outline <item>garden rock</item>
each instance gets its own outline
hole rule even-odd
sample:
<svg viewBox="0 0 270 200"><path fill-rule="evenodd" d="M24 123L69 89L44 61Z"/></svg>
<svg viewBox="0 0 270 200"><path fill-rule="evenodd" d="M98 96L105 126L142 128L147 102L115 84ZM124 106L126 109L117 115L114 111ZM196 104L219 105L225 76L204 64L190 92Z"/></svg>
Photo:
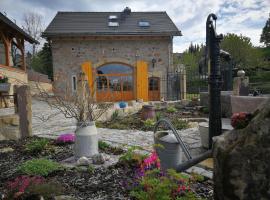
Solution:
<svg viewBox="0 0 270 200"><path fill-rule="evenodd" d="M64 195L58 195L60 196L56 196L55 195L54 200L74 200L76 199L70 196Z"/></svg>
<svg viewBox="0 0 270 200"><path fill-rule="evenodd" d="M9 147L4 147L6 148L1 148L0 151L0 153L7 153L12 152L15 150L13 148Z"/></svg>
<svg viewBox="0 0 270 200"><path fill-rule="evenodd" d="M102 154L104 153L100 154L103 156L104 160L105 161L109 161L110 160L110 156L106 154Z"/></svg>
<svg viewBox="0 0 270 200"><path fill-rule="evenodd" d="M228 199L254 200L261 199L270 199L270 161L270 100L269 100L255 112L258 114L253 118L247 127L243 129L233 130L222 135L214 138L213 148L214 166L214 191L215 199L219 200Z"/></svg>
<svg viewBox="0 0 270 200"><path fill-rule="evenodd" d="M104 164L105 163L105 159L103 155L101 154L94 154L96 155L92 156L92 160L93 164L98 165Z"/></svg>
<svg viewBox="0 0 270 200"><path fill-rule="evenodd" d="M77 160L77 165L80 166L88 166L90 163L89 159L85 157L82 157Z"/></svg>

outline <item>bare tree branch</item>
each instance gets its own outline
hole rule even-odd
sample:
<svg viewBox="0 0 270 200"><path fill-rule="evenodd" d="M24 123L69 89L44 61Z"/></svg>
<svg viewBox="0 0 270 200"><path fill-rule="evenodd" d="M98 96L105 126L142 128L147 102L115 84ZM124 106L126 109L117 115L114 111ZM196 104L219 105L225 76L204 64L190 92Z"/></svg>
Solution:
<svg viewBox="0 0 270 200"><path fill-rule="evenodd" d="M61 91L57 91L57 89L53 89L53 94L49 94L48 92L43 89L39 83L36 84L36 87L39 94L38 95L39 99L48 103L50 107L56 108L60 112L67 118L74 118L79 122L85 124L90 121L94 121L98 119L112 107L113 103L98 103L95 99L95 91L90 91L89 87L88 82L85 78L84 73L80 73L79 78L77 85L77 90L72 92L67 80L66 84L65 89Z"/></svg>
<svg viewBox="0 0 270 200"><path fill-rule="evenodd" d="M28 12L23 15L23 24L22 26L23 30L33 37L36 40L40 40L41 35L43 28L42 20L42 16L40 14L33 12ZM33 50L32 55L35 55L36 51L36 44L33 44Z"/></svg>

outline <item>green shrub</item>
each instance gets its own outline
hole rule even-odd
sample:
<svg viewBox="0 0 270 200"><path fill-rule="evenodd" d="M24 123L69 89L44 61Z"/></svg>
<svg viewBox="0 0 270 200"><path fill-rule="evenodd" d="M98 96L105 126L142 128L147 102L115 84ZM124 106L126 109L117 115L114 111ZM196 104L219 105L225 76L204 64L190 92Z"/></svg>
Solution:
<svg viewBox="0 0 270 200"><path fill-rule="evenodd" d="M150 130L154 127L155 123L155 120L153 119L148 119L144 121L143 120L143 125L145 130Z"/></svg>
<svg viewBox="0 0 270 200"><path fill-rule="evenodd" d="M172 121L173 126L178 130L186 129L189 128L188 122L185 120L174 118Z"/></svg>
<svg viewBox="0 0 270 200"><path fill-rule="evenodd" d="M171 106L167 107L167 112L172 113L178 112L177 111L177 110L174 106Z"/></svg>
<svg viewBox="0 0 270 200"><path fill-rule="evenodd" d="M162 113L161 112L157 112L155 116L157 122L158 121L162 118Z"/></svg>
<svg viewBox="0 0 270 200"><path fill-rule="evenodd" d="M95 168L91 165L89 165L87 169L87 171L91 174L94 172Z"/></svg>
<svg viewBox="0 0 270 200"><path fill-rule="evenodd" d="M191 173L192 179L194 182L202 182L206 179L205 178L204 176L197 173Z"/></svg>
<svg viewBox="0 0 270 200"><path fill-rule="evenodd" d="M49 142L49 140L44 138L40 138L42 139L36 139L25 145L26 151L32 154L36 154L40 153L48 146Z"/></svg>
<svg viewBox="0 0 270 200"><path fill-rule="evenodd" d="M107 149L111 147L112 146L107 143L103 141L98 141L98 145L99 149L103 150Z"/></svg>
<svg viewBox="0 0 270 200"><path fill-rule="evenodd" d="M204 107L203 109L202 107L202 112L205 114L209 114L209 108L208 107Z"/></svg>
<svg viewBox="0 0 270 200"><path fill-rule="evenodd" d="M100 150L108 154L112 154L117 155L123 154L125 152L122 148L114 146L111 145L103 141L99 141L98 144Z"/></svg>
<svg viewBox="0 0 270 200"><path fill-rule="evenodd" d="M143 178L139 179L138 185L133 188L130 193L131 196L138 200L150 200L154 199L163 200L171 200L176 199L181 200L188 199L188 197L192 197L189 199L197 199L194 193L190 192L188 188L189 184L189 178L183 174L175 172L175 170L169 169L166 174L162 172L158 169L152 169L154 170L147 171L143 177Z"/></svg>
<svg viewBox="0 0 270 200"><path fill-rule="evenodd" d="M115 120L119 119L119 112L120 111L116 110L112 113L111 117L111 121L115 121Z"/></svg>
<svg viewBox="0 0 270 200"><path fill-rule="evenodd" d="M127 125L120 122L115 122L111 124L106 128L116 129L120 129L120 130L124 129L128 129L129 127Z"/></svg>
<svg viewBox="0 0 270 200"><path fill-rule="evenodd" d="M62 169L62 167L59 163L46 159L43 158L39 159L34 159L27 161L20 166L18 167L18 171L24 174L31 175L35 175L46 176L53 172L57 171Z"/></svg>
<svg viewBox="0 0 270 200"><path fill-rule="evenodd" d="M138 154L140 153L135 152L135 150L142 150L142 148L137 146L131 146L133 147L129 147L126 153L122 155L119 159L120 162L124 162L128 164L131 163L135 162L138 163L142 162L146 157L146 155Z"/></svg>

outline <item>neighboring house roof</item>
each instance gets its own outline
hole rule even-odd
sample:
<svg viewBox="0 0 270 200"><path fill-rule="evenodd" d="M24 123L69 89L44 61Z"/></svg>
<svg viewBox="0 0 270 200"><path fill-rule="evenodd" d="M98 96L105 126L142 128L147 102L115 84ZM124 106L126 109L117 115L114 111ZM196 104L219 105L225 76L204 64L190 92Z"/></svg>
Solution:
<svg viewBox="0 0 270 200"><path fill-rule="evenodd" d="M19 34L23 35L24 39L29 42L32 43L33 43L39 44L39 42L32 37L27 33L24 31L18 26L14 23L8 18L3 14L0 11L0 24L2 23L9 27L15 31L21 33ZM1 29L3 28L2 26Z"/></svg>
<svg viewBox="0 0 270 200"><path fill-rule="evenodd" d="M151 35L174 36L181 36L182 34L167 14L166 12L132 12L123 19L121 18L122 12L58 12L52 21L42 35L43 37L64 36L88 36L93 35L97 36L104 35ZM108 26L108 17L115 14L118 18L119 26L113 27ZM150 23L149 27L139 27L139 21L146 21Z"/></svg>

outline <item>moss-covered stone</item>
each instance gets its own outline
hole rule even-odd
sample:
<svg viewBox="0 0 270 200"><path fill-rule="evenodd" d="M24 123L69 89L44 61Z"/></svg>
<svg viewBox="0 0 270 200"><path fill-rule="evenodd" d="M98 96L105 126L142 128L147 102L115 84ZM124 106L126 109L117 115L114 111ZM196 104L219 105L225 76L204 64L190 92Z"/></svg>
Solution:
<svg viewBox="0 0 270 200"><path fill-rule="evenodd" d="M219 200L228 199L244 199L249 200L266 199L270 199L270 123L270 100L256 111L256 115L245 129L237 130L233 130L215 138L213 146L214 166L214 185L215 199Z"/></svg>

